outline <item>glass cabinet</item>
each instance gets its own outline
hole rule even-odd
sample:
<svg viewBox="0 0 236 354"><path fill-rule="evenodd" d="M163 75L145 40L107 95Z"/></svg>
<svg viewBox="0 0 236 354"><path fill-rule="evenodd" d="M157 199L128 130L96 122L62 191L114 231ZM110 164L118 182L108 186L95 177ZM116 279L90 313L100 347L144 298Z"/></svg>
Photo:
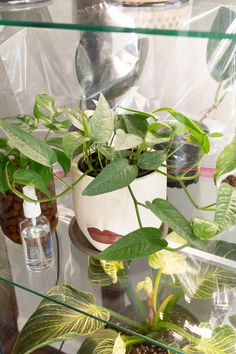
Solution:
<svg viewBox="0 0 236 354"><path fill-rule="evenodd" d="M115 107L118 115L122 113L122 106L141 112L152 112L161 107L168 107L200 123L208 135L212 149L202 158L198 177L185 186L187 194L179 184L168 182L167 193L168 201L188 220L195 218L213 219L213 210L199 207L214 204L217 198L218 187L213 178L219 154L234 137L236 125L235 113L236 92L235 88L236 68L236 5L233 0L137 1L105 0L56 0L35 3L25 2L15 4L0 0L0 118L13 117L20 115L32 115L35 97L42 92L54 97L59 107L69 106L76 111L78 104L86 112L94 110L102 92L110 107ZM104 270L97 258L99 251L89 243L78 227L72 201L72 191L57 200L58 223L53 235L55 265L49 269L38 273L27 271L22 245L14 242L2 232L0 238L0 353L11 354L18 334L42 300L51 308L48 314L49 322L56 312L61 314L61 323L68 321L78 335L61 335L60 340L48 341L48 346L30 351L29 347L18 346L13 354L36 353L101 353L86 346L84 335L99 331L107 331L105 338L114 339L113 348L105 342L104 352L109 354L138 353L236 353L236 301L236 256L235 225L219 233L205 244L205 248L189 246L180 250L175 259L170 252L164 261L145 257L118 265L112 274ZM158 294L159 317L152 318L145 305L156 290ZM58 166L54 171L58 178L55 182L57 195L63 190L59 180L63 174ZM37 131L38 136L43 140L45 129L39 125ZM1 223L4 218L4 204L0 199ZM176 247L176 235L170 240L169 247ZM91 332L81 331L80 326L90 326ZM117 282L117 274L120 270L126 274ZM93 340L101 343L104 339L101 334ZM160 111L160 118L165 119L169 114ZM69 173L64 183L69 184L71 177ZM124 338L123 344L117 344L119 338ZM196 158L197 151L193 150L192 155ZM160 283L150 283L152 278ZM159 281L156 274L160 268ZM10 232L15 233L13 224ZM80 292L75 295L74 288ZM104 209L102 203L98 209ZM12 220L18 216L12 214Z"/></svg>

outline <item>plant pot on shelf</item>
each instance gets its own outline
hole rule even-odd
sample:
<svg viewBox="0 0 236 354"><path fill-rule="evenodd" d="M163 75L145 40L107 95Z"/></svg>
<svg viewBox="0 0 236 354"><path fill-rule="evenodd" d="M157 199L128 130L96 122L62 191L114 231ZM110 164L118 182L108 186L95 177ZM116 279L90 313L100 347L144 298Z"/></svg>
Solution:
<svg viewBox="0 0 236 354"><path fill-rule="evenodd" d="M119 14L120 14L119 18L122 24L122 25L130 27L130 23L137 27L153 28L168 29L176 30L185 28L188 29L188 22L191 16L192 8L192 2L188 0L119 0L110 0L110 3L114 6L118 7Z"/></svg>
<svg viewBox="0 0 236 354"><path fill-rule="evenodd" d="M23 200L16 195L12 192L8 191L5 196L2 194L0 194L0 223L3 233L10 239L15 243L22 244L19 228L20 222L24 219L23 204ZM51 227L51 231L55 230L58 222L57 211L57 205L56 201L51 201L53 202L41 203L42 215L46 216L49 221ZM48 187L51 195L55 195L55 186L53 181L51 181ZM37 192L37 196L39 200L47 199L48 197L41 192ZM16 186L21 192L22 190L22 186Z"/></svg>
<svg viewBox="0 0 236 354"><path fill-rule="evenodd" d="M129 193L128 188L124 188L116 191L96 196L83 196L82 192L95 177L87 175L73 188L73 199L75 215L79 228L93 246L101 252L110 245L129 233L139 228L134 206L133 201ZM160 198L166 199L167 188L166 177L156 172L152 172L138 178L131 183L132 190L137 200L142 203L148 200L152 200L159 197ZM142 222L144 227L160 227L161 221L150 211L140 206L139 210ZM72 169L72 177L75 182L86 170L83 165L83 160L80 156L73 160Z"/></svg>
<svg viewBox="0 0 236 354"><path fill-rule="evenodd" d="M188 133L181 135L175 135L175 137L169 152L170 154L173 152L175 153L167 159L167 166L174 166L167 169L168 174L171 175L176 176L176 174L180 175L184 173L200 159L201 150L198 145L191 142L184 143L190 134ZM182 188L179 182L168 177L167 182L167 186L170 188ZM182 180L186 187L187 186L199 182L199 177L187 180ZM186 177L191 177L197 174L199 165L193 168L188 172L186 173ZM165 143L160 145L156 145L156 150L162 149L164 145L168 145ZM201 123L201 127L203 128L206 133L208 133L208 129L206 125ZM181 148L178 147L183 144ZM177 150L176 152L173 151Z"/></svg>

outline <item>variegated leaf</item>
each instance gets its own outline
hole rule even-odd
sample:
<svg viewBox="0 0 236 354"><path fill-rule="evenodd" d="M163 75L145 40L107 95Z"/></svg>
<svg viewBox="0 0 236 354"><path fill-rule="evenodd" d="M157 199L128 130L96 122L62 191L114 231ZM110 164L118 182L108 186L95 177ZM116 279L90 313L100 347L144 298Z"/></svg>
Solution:
<svg viewBox="0 0 236 354"><path fill-rule="evenodd" d="M77 354L124 354L126 353L126 349L125 344L121 337L121 335L113 330L108 329L106 330L101 330L93 334L86 339L81 346Z"/></svg>
<svg viewBox="0 0 236 354"><path fill-rule="evenodd" d="M101 260L101 263L104 270L107 275L112 279L112 283L114 284L117 283L118 279L118 275L119 271L123 270L124 268L123 262L119 261L111 261Z"/></svg>
<svg viewBox="0 0 236 354"><path fill-rule="evenodd" d="M114 113L110 108L104 96L101 94L94 113L90 120L88 127L88 130L89 136L94 142L95 143L104 143L108 142L111 138L113 134L114 128Z"/></svg>
<svg viewBox="0 0 236 354"><path fill-rule="evenodd" d="M20 333L14 348L12 354L26 354L30 353L36 349L52 343L71 339L80 335L86 335L95 332L105 324L98 319L109 321L110 315L107 310L97 306L94 297L89 293L81 292L68 285L53 287L47 295L51 300L45 299L42 301L37 309L29 319Z"/></svg>
<svg viewBox="0 0 236 354"><path fill-rule="evenodd" d="M230 271L229 270L195 261L188 260L184 273L179 275L179 279L187 294L192 297L196 299L211 299L214 293L224 291L224 292L236 287L236 274Z"/></svg>
<svg viewBox="0 0 236 354"><path fill-rule="evenodd" d="M138 282L136 288L137 292L141 292L139 291L144 290L149 298L152 295L153 291L153 282L151 278L150 277L146 277L145 280Z"/></svg>
<svg viewBox="0 0 236 354"><path fill-rule="evenodd" d="M234 330L231 326L225 325L217 326L212 328L209 324L203 323L199 327L199 332L202 333L201 338L198 344L191 344L186 346L183 350L185 354L236 354L236 336Z"/></svg>
<svg viewBox="0 0 236 354"><path fill-rule="evenodd" d="M219 232L228 228L236 224L236 188L231 186L230 185L226 183L222 183L219 192L216 207L215 219L214 222L218 224L218 232Z"/></svg>
<svg viewBox="0 0 236 354"><path fill-rule="evenodd" d="M168 275L180 274L184 272L186 268L187 263L186 262L186 257L180 254L173 252L165 250L161 250L161 251L155 253L149 257L149 264L151 268L156 269L162 269L162 273Z"/></svg>
<svg viewBox="0 0 236 354"><path fill-rule="evenodd" d="M115 142L114 143L114 148L116 151L132 149L132 148L136 148L138 145L142 144L143 140L141 137L133 134L129 134L124 131L125 130L119 129L116 132Z"/></svg>
<svg viewBox="0 0 236 354"><path fill-rule="evenodd" d="M117 283L118 277L117 279L118 273L118 272L124 268L122 262L112 261L101 261L91 257L89 257L89 262L88 273L91 283L98 285L103 286L111 285L113 283Z"/></svg>

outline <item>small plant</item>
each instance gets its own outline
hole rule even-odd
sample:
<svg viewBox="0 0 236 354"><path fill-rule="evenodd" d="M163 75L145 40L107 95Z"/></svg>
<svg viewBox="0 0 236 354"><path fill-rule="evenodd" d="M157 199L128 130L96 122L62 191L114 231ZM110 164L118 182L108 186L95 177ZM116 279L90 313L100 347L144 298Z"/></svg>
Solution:
<svg viewBox="0 0 236 354"><path fill-rule="evenodd" d="M200 323L177 303L185 295L194 299L211 299L216 292L230 290L236 286L235 274L217 267L204 264L175 253L164 250L154 254L149 257L150 276L137 283L136 288L131 285L131 279L132 275L127 273L127 262L114 262L100 261L93 258L89 258L89 276L92 283L98 285L108 285L120 282L126 291L132 306L128 311L128 317L124 314L115 312L110 309L96 305L94 297L90 294L75 289L68 285L59 286L51 289L36 311L27 322L20 334L12 354L27 354L38 348L54 342L72 339L79 335L88 335L78 351L78 354L122 354L129 353L134 347L144 343L150 343L156 347L173 348L173 352L190 354L221 353L235 353L236 336L232 327L228 325L212 325L208 323ZM166 295L161 288L161 278L164 283L164 288L169 287ZM146 297L142 300L139 295L142 290ZM102 328L107 324L109 328ZM172 282L172 293L170 291Z"/></svg>

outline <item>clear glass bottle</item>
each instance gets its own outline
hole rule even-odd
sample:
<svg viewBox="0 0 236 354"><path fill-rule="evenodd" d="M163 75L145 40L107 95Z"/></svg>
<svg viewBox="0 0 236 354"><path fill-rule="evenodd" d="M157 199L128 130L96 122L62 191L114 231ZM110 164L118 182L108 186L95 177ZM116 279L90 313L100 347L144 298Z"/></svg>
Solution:
<svg viewBox="0 0 236 354"><path fill-rule="evenodd" d="M34 271L38 272L50 268L54 263L54 255L50 225L46 217L41 215L41 209L39 203L35 203L24 201L23 206L25 218L20 224L20 231L25 255L26 265L29 271ZM36 200L37 198L34 187L25 186L23 190L24 195L31 199Z"/></svg>

